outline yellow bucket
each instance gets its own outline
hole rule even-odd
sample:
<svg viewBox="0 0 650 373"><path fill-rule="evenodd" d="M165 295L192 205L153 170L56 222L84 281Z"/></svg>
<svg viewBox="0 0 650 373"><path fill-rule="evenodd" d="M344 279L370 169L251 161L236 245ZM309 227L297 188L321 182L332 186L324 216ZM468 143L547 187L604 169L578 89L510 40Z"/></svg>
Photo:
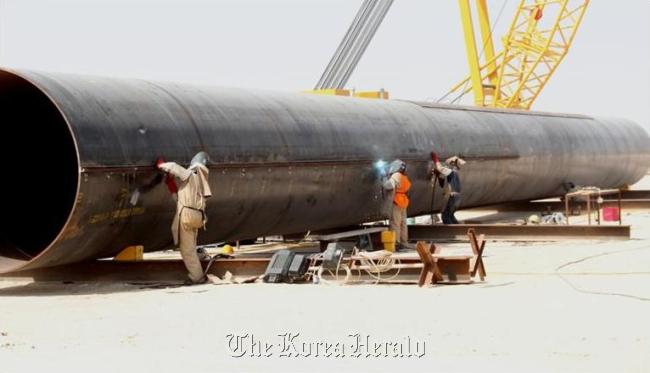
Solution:
<svg viewBox="0 0 650 373"><path fill-rule="evenodd" d="M393 252L395 251L396 241L396 235L394 231L382 231L381 234L381 239L384 249L388 251Z"/></svg>

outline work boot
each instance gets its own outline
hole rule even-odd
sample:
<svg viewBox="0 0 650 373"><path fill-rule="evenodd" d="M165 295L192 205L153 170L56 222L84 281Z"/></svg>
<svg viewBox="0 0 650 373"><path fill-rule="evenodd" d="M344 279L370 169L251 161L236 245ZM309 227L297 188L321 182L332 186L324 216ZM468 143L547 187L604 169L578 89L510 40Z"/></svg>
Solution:
<svg viewBox="0 0 650 373"><path fill-rule="evenodd" d="M396 246L396 252L410 252L415 251L415 247L411 246L410 244L402 243L398 243Z"/></svg>
<svg viewBox="0 0 650 373"><path fill-rule="evenodd" d="M199 285L204 284L208 282L208 280L207 276L204 276L202 279L197 282L195 282L190 279L189 278L184 281L184 285L187 286Z"/></svg>

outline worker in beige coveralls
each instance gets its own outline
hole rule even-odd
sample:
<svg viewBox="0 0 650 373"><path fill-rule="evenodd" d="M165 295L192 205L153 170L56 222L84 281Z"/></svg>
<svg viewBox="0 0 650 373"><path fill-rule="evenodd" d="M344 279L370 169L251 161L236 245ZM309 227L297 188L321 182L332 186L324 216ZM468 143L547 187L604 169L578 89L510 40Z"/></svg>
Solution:
<svg viewBox="0 0 650 373"><path fill-rule="evenodd" d="M209 171L207 167L208 157L205 152L199 152L193 157L188 170L173 162L158 163L158 168L178 178L178 187L177 210L172 225L172 232L175 245L179 245L180 250L183 261L189 273L189 280L186 284L194 284L205 283L207 279L202 268L196 249L198 230L204 228L207 220L205 212L206 198L211 197L211 191L208 182Z"/></svg>

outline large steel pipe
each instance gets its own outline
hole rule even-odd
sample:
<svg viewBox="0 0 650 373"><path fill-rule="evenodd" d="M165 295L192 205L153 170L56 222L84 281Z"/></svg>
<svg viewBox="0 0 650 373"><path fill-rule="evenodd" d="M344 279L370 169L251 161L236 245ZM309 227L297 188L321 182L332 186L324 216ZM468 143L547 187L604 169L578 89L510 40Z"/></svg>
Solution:
<svg viewBox="0 0 650 373"><path fill-rule="evenodd" d="M555 114L493 111L445 106L428 106L410 102L356 99L191 86L178 84L7 70L0 72L0 115L3 125L2 147L4 208L0 228L0 272L56 265L113 255L129 244L143 244L148 251L163 248L171 243L170 226L175 206L164 184L157 184L153 162L158 156L186 164L197 151L204 150L212 156L210 181L214 195L208 204L209 223L199 237L205 242L290 233L351 225L383 218L391 197L383 194L372 161L406 159L413 184L410 216L432 212L432 189L428 176L428 153L435 148L443 157L460 153L470 161L462 173L464 186L463 207L560 195L565 182L611 188L634 183L648 171L650 142L646 130L628 121ZM128 203L134 189L150 185L134 205ZM442 199L438 190L434 210L440 210Z"/></svg>

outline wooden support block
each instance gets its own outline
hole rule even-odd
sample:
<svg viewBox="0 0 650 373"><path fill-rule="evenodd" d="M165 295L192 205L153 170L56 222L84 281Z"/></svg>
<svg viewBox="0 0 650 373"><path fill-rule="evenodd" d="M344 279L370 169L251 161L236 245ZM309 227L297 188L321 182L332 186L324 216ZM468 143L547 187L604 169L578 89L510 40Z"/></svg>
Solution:
<svg viewBox="0 0 650 373"><path fill-rule="evenodd" d="M144 248L145 247L138 245L134 246L130 246L125 248L119 254L115 256L113 260L118 261L139 261L143 260Z"/></svg>

